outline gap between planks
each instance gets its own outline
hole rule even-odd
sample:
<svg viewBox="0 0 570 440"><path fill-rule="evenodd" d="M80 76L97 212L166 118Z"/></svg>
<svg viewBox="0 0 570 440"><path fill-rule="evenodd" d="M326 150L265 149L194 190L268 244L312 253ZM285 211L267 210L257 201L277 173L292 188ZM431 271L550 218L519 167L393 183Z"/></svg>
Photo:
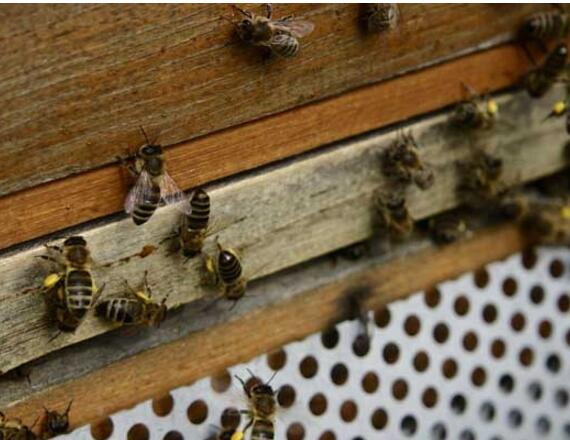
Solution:
<svg viewBox="0 0 570 440"><path fill-rule="evenodd" d="M7 406L9 417L20 417L30 424L44 406L62 409L72 397L74 404L71 420L74 427L90 423L145 400L166 394L172 389L218 373L224 369L322 330L340 318L339 299L351 288L366 285L372 289L372 294L367 304L369 308L375 309L420 290L431 288L436 284L510 255L522 249L525 242L514 225L508 224L479 231L470 239L441 248L432 248L401 257L354 272L338 281L310 290L288 300L253 312L230 322L193 333L177 341L166 344L104 367L94 372L59 385L48 388L38 393L32 391L29 396Z"/></svg>
<svg viewBox="0 0 570 440"><path fill-rule="evenodd" d="M386 184L379 170L379 153L395 138L396 130L369 134L246 176L209 188L212 200L212 216L221 244L242 250L245 276L259 278L370 237L373 231L372 210L372 194ZM45 307L41 297L21 293L39 284L46 272L33 257L43 252L43 247L38 245L0 259L0 285L4 286L0 298L0 370L6 371L58 349L109 331L111 327L90 315L73 335L64 335L47 344L53 332L45 318ZM504 183L511 185L535 179L559 170L566 165L563 155L566 134L561 120L542 121L550 108L546 101L532 102L523 92L500 98L502 119L506 122L478 139L489 148L494 148L505 164ZM458 204L456 192L457 175L454 162L470 155L471 143L465 136L451 136L447 127L448 113L443 113L409 125L422 148L424 161L433 167L436 177L435 185L425 193L411 187L407 193L412 216L418 220L452 208ZM169 293L169 305L185 304L204 297L211 297L212 293L200 286L200 260L194 260L186 264L180 256L169 255L163 247L143 259L134 257L107 272L96 271L96 279L107 282L106 295L120 292L124 278L136 285L145 270L149 270L150 285L156 284L156 296ZM173 230L180 216L172 206L158 210L144 228L137 228L128 218L93 227L84 232L97 262L112 262L137 253L147 244L156 245ZM205 252L213 251L215 236L206 241Z"/></svg>
<svg viewBox="0 0 570 440"><path fill-rule="evenodd" d="M351 92L220 132L166 149L167 167L181 188L190 188L298 154L355 135L444 107L465 97L460 81L468 82L477 90L490 91L513 85L530 66L520 47L510 45L500 47L465 57L395 79L362 88ZM0 249L113 213L121 211L127 189L120 168L114 165L68 177L5 196L0 198L0 210L3 214L3 227L0 231Z"/></svg>

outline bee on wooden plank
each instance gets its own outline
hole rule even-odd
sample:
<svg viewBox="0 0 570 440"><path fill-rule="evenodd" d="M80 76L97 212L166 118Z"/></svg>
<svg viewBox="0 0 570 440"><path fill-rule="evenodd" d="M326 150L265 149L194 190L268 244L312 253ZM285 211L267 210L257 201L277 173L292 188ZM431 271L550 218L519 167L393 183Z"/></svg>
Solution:
<svg viewBox="0 0 570 440"><path fill-rule="evenodd" d="M70 428L69 419L69 413L72 405L72 401L70 401L64 413L60 413L56 411L50 411L44 407L45 415L42 425L42 429L40 437L43 440L50 439L69 432Z"/></svg>
<svg viewBox="0 0 570 440"><path fill-rule="evenodd" d="M468 99L456 105L449 119L451 125L459 129L471 130L488 129L493 127L497 119L499 108L497 102L489 96L482 97L470 86L463 82L462 85L468 94Z"/></svg>
<svg viewBox="0 0 570 440"><path fill-rule="evenodd" d="M125 211L130 215L136 225L141 225L149 220L161 202L174 205L178 209L187 215L191 215L191 209L184 194L167 172L162 147L149 141L145 131L140 127L147 143L140 147L135 156L134 164L125 164L124 158L119 158L130 173L137 179L135 184L128 193L125 203Z"/></svg>
<svg viewBox="0 0 570 440"><path fill-rule="evenodd" d="M240 255L236 250L229 248L225 248L217 242L218 252L217 259L207 254L204 258L204 268L206 275L203 280L205 284L217 286L221 289L223 297L229 300L236 302L245 295L247 280L243 275L243 268Z"/></svg>
<svg viewBox="0 0 570 440"><path fill-rule="evenodd" d="M54 314L60 332L74 332L85 317L87 313L93 306L104 289L104 285L99 288L96 287L91 271L92 259L85 239L80 236L72 236L65 240L62 247L45 245L50 254L39 257L52 262L60 266L61 270L45 277L41 291L45 293L46 301Z"/></svg>
<svg viewBox="0 0 570 440"><path fill-rule="evenodd" d="M361 13L360 18L364 28L367 32L376 33L387 31L397 27L400 19L400 11L397 4L365 4L361 6Z"/></svg>
<svg viewBox="0 0 570 440"><path fill-rule="evenodd" d="M495 200L503 194L505 189L501 179L503 172L503 160L485 151L477 151L469 160L457 163L459 177L458 190L460 194L465 200L467 204L473 207L479 207Z"/></svg>
<svg viewBox="0 0 570 440"><path fill-rule="evenodd" d="M498 212L501 217L510 220L518 221L524 218L530 211L530 202L527 196L519 192L513 192L511 191L501 196L501 197L498 203Z"/></svg>
<svg viewBox="0 0 570 440"><path fill-rule="evenodd" d="M172 243L171 251L176 252L181 251L182 255L188 259L195 257L201 253L204 241L207 235L208 231L210 216L210 198L206 191L202 189L197 189L192 193L189 203L191 210L190 214L186 214L181 217L181 221L175 234L171 235L166 239L175 239Z"/></svg>
<svg viewBox="0 0 570 440"><path fill-rule="evenodd" d="M34 432L32 431L33 427L37 421L30 427L26 426L19 419L8 420L2 412L0 412L0 440L35 440L38 438Z"/></svg>
<svg viewBox="0 0 570 440"><path fill-rule="evenodd" d="M363 355L369 352L372 335L371 322L367 307L365 302L372 296L372 289L367 286L359 286L349 290L341 297L340 304L342 318L351 320L355 319L359 321L360 330L353 343L353 351L359 355Z"/></svg>
<svg viewBox="0 0 570 440"><path fill-rule="evenodd" d="M445 245L450 244L466 236L468 232L467 224L459 213L455 212L448 212L441 214L434 217L429 220L429 229L432 240L439 245Z"/></svg>
<svg viewBox="0 0 570 440"><path fill-rule="evenodd" d="M426 166L422 161L419 154L419 147L411 131L407 133L401 131L397 138L384 152L382 158L382 168L384 175L396 183L403 185L410 185L413 181L420 189L425 190L431 187L434 182L434 176L433 171Z"/></svg>
<svg viewBox="0 0 570 440"><path fill-rule="evenodd" d="M534 14L524 21L519 32L521 38L525 39L538 40L542 41L550 39L562 39L567 37L570 32L570 15L563 10L559 5L557 11L545 12Z"/></svg>
<svg viewBox="0 0 570 440"><path fill-rule="evenodd" d="M530 243L535 244L553 245L566 244L570 243L570 206L567 202L559 202L551 201L550 203L540 202L533 204L527 214L521 219L520 223L524 236Z"/></svg>
<svg viewBox="0 0 570 440"><path fill-rule="evenodd" d="M267 383L262 383L256 382L249 388L245 381L238 376L235 376L242 385L249 402L249 410L241 411L250 418L248 423L241 432L245 434L251 426L252 430L250 440L266 440L275 438L275 431L274 422L277 410L277 404L276 393L273 389L270 384L275 375L275 373ZM250 374L254 377L252 373L248 370Z"/></svg>
<svg viewBox="0 0 570 440"><path fill-rule="evenodd" d="M250 11L234 6L234 9L244 16L243 20L235 24L236 31L241 40L249 44L267 48L273 53L286 58L294 57L299 52L300 46L299 39L309 35L314 29L314 24L308 21L294 19L292 16L284 17L278 20L272 20L272 6L266 3L266 16L258 15Z"/></svg>
<svg viewBox="0 0 570 440"><path fill-rule="evenodd" d="M413 230L414 221L409 212L404 195L393 193L388 196L377 195L374 203L375 205L376 223L380 230L388 232L390 238L401 239L408 237Z"/></svg>
<svg viewBox="0 0 570 440"><path fill-rule="evenodd" d="M541 97L547 93L557 81L567 80L566 69L568 57L568 51L566 43L560 43L548 54L543 64L527 73L524 79L525 88L531 97L537 98Z"/></svg>
<svg viewBox="0 0 570 440"><path fill-rule="evenodd" d="M116 324L127 325L143 325L159 327L162 322L166 319L167 309L166 303L167 297L163 298L161 302L156 302L152 300L152 291L148 283L148 274L145 270L142 290L135 290L125 281L126 290L129 296L117 297L110 298L100 302L96 308L96 315Z"/></svg>

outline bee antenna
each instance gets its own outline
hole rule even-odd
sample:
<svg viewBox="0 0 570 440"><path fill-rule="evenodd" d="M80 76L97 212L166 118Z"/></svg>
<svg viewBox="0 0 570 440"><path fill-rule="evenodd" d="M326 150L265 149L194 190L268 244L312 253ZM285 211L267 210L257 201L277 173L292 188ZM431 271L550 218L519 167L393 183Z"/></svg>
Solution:
<svg viewBox="0 0 570 440"><path fill-rule="evenodd" d="M35 420L34 422L29 429L32 430L37 423L39 419L39 415ZM45 410L45 407L44 408Z"/></svg>
<svg viewBox="0 0 570 440"><path fill-rule="evenodd" d="M252 378L255 378L256 377L252 371L250 371L252 370L248 368L246 369Z"/></svg>
<svg viewBox="0 0 570 440"><path fill-rule="evenodd" d="M245 382L242 378L237 375L234 375L235 378L241 383L244 388L245 386Z"/></svg>
<svg viewBox="0 0 570 440"><path fill-rule="evenodd" d="M270 385L270 384L275 377L277 375L278 371L275 371L268 381L267 380L266 385Z"/></svg>
<svg viewBox="0 0 570 440"><path fill-rule="evenodd" d="M249 18L251 18L251 13L248 11L244 10L240 8L235 5L231 5L231 7L239 12L245 16Z"/></svg>
<svg viewBox="0 0 570 440"><path fill-rule="evenodd" d="M73 399L71 399L64 414L67 415L69 414L73 401Z"/></svg>
<svg viewBox="0 0 570 440"><path fill-rule="evenodd" d="M150 145L150 142L146 132L143 127L142 125L140 126L139 127L146 141L147 145Z"/></svg>

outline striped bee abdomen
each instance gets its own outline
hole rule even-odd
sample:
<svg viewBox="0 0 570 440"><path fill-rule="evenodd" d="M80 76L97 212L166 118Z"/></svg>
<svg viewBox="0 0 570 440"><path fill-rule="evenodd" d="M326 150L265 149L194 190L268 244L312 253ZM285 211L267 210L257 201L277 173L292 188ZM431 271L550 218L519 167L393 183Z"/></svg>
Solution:
<svg viewBox="0 0 570 440"><path fill-rule="evenodd" d="M235 254L227 250L223 250L219 253L218 262L218 270L221 281L226 284L232 284L239 280L242 274L242 267L241 263L238 258Z"/></svg>
<svg viewBox="0 0 570 440"><path fill-rule="evenodd" d="M256 419L253 425L251 439L254 440L272 440L275 438L274 435L275 434L273 421L261 419Z"/></svg>
<svg viewBox="0 0 570 440"><path fill-rule="evenodd" d="M191 213L187 218L187 226L189 230L197 231L202 230L207 228L209 222L210 212L210 199L207 193L200 189L195 192L190 201Z"/></svg>
<svg viewBox="0 0 570 440"><path fill-rule="evenodd" d="M67 310L69 311L70 315L76 319L82 319L85 315L91 306L93 297L93 281L90 272L82 269L71 269L66 276L65 289Z"/></svg>
<svg viewBox="0 0 570 440"><path fill-rule="evenodd" d="M543 39L548 38L562 38L567 36L570 29L569 26L570 22L568 14L566 14L555 12L545 13L535 15L525 22L522 29L523 36L533 38L539 38Z"/></svg>
<svg viewBox="0 0 570 440"><path fill-rule="evenodd" d="M96 315L104 318L109 321L125 325L136 324L140 319L143 314L144 310L143 311L144 306L141 302L135 299L125 298L113 298L108 300L104 301L97 305L96 310Z"/></svg>
<svg viewBox="0 0 570 440"><path fill-rule="evenodd" d="M279 36L284 40L281 44L271 44L271 48L274 52L280 56L287 58L294 57L298 53L300 45L298 40L293 36L283 34Z"/></svg>
<svg viewBox="0 0 570 440"><path fill-rule="evenodd" d="M139 200L136 200L132 215L133 220L136 225L140 225L144 223L149 220L158 206L161 198L161 190L159 185L153 185L149 189L149 191L147 195Z"/></svg>

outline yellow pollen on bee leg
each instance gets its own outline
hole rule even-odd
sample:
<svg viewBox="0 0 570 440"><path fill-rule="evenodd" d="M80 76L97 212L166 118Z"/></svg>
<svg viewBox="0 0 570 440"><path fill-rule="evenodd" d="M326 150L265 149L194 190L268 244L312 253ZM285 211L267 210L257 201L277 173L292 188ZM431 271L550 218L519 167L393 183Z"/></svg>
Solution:
<svg viewBox="0 0 570 440"><path fill-rule="evenodd" d="M244 436L244 433L241 431L237 431L232 435L231 440L243 440Z"/></svg>
<svg viewBox="0 0 570 440"><path fill-rule="evenodd" d="M553 111L554 114L559 115L563 114L567 109L566 103L563 101L559 101L554 104Z"/></svg>
<svg viewBox="0 0 570 440"><path fill-rule="evenodd" d="M566 220L570 220L570 207L569 205L565 205L567 206L562 207L560 213L562 219Z"/></svg>
<svg viewBox="0 0 570 440"><path fill-rule="evenodd" d="M495 100L489 100L487 104L487 112L492 115L496 115L498 112L498 105Z"/></svg>
<svg viewBox="0 0 570 440"><path fill-rule="evenodd" d="M43 283L44 288L49 289L53 287L60 281L61 277L61 275L56 273L53 273L48 275L44 278Z"/></svg>

